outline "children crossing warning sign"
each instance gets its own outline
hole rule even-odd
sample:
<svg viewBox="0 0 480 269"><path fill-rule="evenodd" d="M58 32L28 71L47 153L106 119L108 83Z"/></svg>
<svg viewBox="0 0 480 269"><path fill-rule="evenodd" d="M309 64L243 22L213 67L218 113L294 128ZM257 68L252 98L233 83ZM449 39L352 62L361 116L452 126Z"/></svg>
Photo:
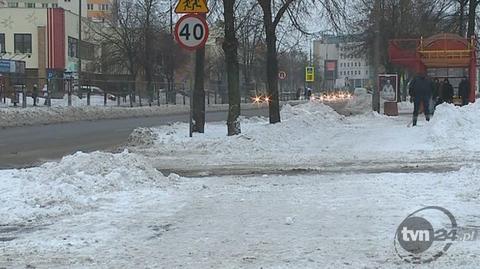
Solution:
<svg viewBox="0 0 480 269"><path fill-rule="evenodd" d="M207 0L180 0L177 5L175 11L175 12L179 14L190 13L208 13L209 11L206 1Z"/></svg>

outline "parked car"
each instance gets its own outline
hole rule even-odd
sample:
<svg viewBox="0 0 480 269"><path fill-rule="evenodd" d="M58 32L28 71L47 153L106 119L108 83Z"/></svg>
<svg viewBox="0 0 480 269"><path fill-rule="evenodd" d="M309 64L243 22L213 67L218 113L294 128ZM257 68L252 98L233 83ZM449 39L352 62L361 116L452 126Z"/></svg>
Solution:
<svg viewBox="0 0 480 269"><path fill-rule="evenodd" d="M77 86L74 87L74 92L81 98L89 92L90 92L91 95L102 96L104 96L105 92L104 90L96 86L82 85L81 90L79 91ZM114 101L116 100L116 96L112 94L108 93L107 94L107 98L110 100Z"/></svg>

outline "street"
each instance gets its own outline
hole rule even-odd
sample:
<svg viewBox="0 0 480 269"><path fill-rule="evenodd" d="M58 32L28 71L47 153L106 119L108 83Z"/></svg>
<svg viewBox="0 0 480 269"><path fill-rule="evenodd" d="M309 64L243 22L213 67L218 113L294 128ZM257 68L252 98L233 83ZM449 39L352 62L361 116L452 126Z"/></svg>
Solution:
<svg viewBox="0 0 480 269"><path fill-rule="evenodd" d="M17 168L21 168L28 167L40 164L48 160L58 159L66 155L79 151L89 152L99 150L112 150L126 142L127 138L135 128L142 127L150 127L164 125L175 122L188 122L188 114L184 113L180 114L150 117L77 122L48 125L8 128L0 130L0 169ZM207 112L206 116L206 120L210 122L226 120L227 112ZM256 116L264 116L268 115L268 109L257 109L243 110L241 114L247 117Z"/></svg>

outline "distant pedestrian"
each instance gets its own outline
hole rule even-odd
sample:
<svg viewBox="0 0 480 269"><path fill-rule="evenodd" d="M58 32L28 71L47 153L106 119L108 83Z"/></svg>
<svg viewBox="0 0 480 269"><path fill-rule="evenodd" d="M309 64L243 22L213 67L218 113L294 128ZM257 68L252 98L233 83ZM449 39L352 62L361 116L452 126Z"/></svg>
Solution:
<svg viewBox="0 0 480 269"><path fill-rule="evenodd" d="M462 106L467 105L468 105L468 95L470 91L470 88L469 83L467 79L468 78L464 76L459 85L459 97L461 98L462 102Z"/></svg>
<svg viewBox="0 0 480 269"><path fill-rule="evenodd" d="M420 105L423 104L424 112L426 120L429 121L430 117L429 105L433 90L433 84L431 80L427 78L424 73L419 73L411 82L409 86L409 93L414 102L413 121L413 126L417 126L418 115L420 111Z"/></svg>
<svg viewBox="0 0 480 269"><path fill-rule="evenodd" d="M33 87L32 92L33 106L37 106L37 101L39 93L37 84L34 84Z"/></svg>
<svg viewBox="0 0 480 269"><path fill-rule="evenodd" d="M307 88L306 99L306 100L310 100L312 95L312 89L311 88Z"/></svg>
<svg viewBox="0 0 480 269"><path fill-rule="evenodd" d="M449 103L453 103L454 90L448 79L449 78L445 78L442 84L441 89L441 97L443 102Z"/></svg>
<svg viewBox="0 0 480 269"><path fill-rule="evenodd" d="M298 88L296 92L296 100L300 100L302 89L300 88Z"/></svg>
<svg viewBox="0 0 480 269"><path fill-rule="evenodd" d="M436 107L439 103L440 96L439 98L440 92L440 82L438 78L436 78L433 80L433 84L432 97L430 101L430 109L432 116L435 112Z"/></svg>

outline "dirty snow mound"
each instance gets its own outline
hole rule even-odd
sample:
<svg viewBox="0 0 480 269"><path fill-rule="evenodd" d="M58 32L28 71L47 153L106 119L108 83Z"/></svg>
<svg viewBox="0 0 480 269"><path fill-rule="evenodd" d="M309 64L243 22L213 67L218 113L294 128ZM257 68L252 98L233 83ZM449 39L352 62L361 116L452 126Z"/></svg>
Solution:
<svg viewBox="0 0 480 269"><path fill-rule="evenodd" d="M118 154L96 152L88 154L84 153L78 153L64 158L59 162L46 163L40 167L22 170L9 170L0 172L0 217L0 225L20 223L27 221L41 222L60 216L79 213L95 207L96 200L101 199L101 194L120 191L126 191L142 187L159 187L163 186L165 178L162 174L154 168L141 156L124 151Z"/></svg>
<svg viewBox="0 0 480 269"><path fill-rule="evenodd" d="M131 146L150 146L154 144L156 139L157 139L157 134L150 128L136 128L130 135L128 139L128 145Z"/></svg>
<svg viewBox="0 0 480 269"><path fill-rule="evenodd" d="M339 114L332 108L322 103L316 102L308 102L308 103L292 106L288 104L284 106L281 111L281 117L282 121L288 122L292 122L298 120L310 121L317 124L320 123L336 123L343 120L345 117Z"/></svg>
<svg viewBox="0 0 480 269"><path fill-rule="evenodd" d="M345 111L350 114L362 114L367 113L372 111L372 94L370 94L365 90L361 89L363 90L356 90L354 94L345 107Z"/></svg>

